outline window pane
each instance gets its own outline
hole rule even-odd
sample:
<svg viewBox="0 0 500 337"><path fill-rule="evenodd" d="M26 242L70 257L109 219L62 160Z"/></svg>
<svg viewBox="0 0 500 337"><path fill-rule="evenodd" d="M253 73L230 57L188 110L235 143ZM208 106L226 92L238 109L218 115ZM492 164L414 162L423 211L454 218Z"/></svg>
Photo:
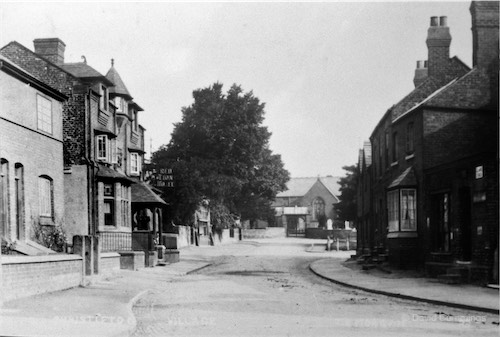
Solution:
<svg viewBox="0 0 500 337"><path fill-rule="evenodd" d="M392 191L387 194L388 217L389 225L389 231L391 232L398 231L399 229L399 195L398 191Z"/></svg>
<svg viewBox="0 0 500 337"><path fill-rule="evenodd" d="M52 133L52 102L49 100L39 95L37 97L37 111L38 125L38 129L48 133Z"/></svg>
<svg viewBox="0 0 500 337"><path fill-rule="evenodd" d="M40 177L39 180L39 194L40 216L52 216L52 193L51 189L52 181L46 178Z"/></svg>
<svg viewBox="0 0 500 337"><path fill-rule="evenodd" d="M416 190L412 189L402 189L401 192L401 231L411 231L416 230Z"/></svg>

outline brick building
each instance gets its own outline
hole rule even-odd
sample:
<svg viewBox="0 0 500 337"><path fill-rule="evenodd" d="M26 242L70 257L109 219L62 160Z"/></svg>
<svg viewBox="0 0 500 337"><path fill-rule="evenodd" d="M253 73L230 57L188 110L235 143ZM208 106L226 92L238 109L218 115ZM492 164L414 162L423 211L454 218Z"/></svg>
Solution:
<svg viewBox="0 0 500 337"><path fill-rule="evenodd" d="M137 214L142 208L133 213L133 186L136 181L141 185L144 154L144 129L138 122L139 112L143 110L133 99L115 68L113 60L106 77L90 66L83 56L83 62L67 63L64 58L65 44L56 38L34 40L34 52L16 42L11 42L0 50L0 54L31 72L38 80L56 88L69 97L63 108L64 182L65 204L64 224L68 237L85 236L91 252L95 252L89 263L94 268L89 268L89 273L98 272L100 252L125 251L132 251L132 226L136 227L146 220L157 226L159 216L155 208L150 215Z"/></svg>
<svg viewBox="0 0 500 337"><path fill-rule="evenodd" d="M63 151L62 116L63 104L67 97L39 80L4 57L0 56L0 208L0 231L3 242L16 242L14 249L20 253L36 253L38 247L32 241L40 226L62 225L64 214Z"/></svg>
<svg viewBox="0 0 500 337"><path fill-rule="evenodd" d="M494 275L494 259L498 252L498 111L498 2L471 2L473 44L473 65L472 70L456 57L449 58L451 36L444 17L432 17L426 42L428 47L428 61L418 61L414 79L415 89L389 109L375 128L370 138L372 152L370 169L362 170L360 189L370 188L370 208L368 218L366 207L357 214L364 218L357 234L370 239L363 247L375 253L387 252L390 263L401 268L425 267L430 275L444 274L444 278L461 277L482 282L499 277ZM453 269L458 264L461 270Z"/></svg>
<svg viewBox="0 0 500 337"><path fill-rule="evenodd" d="M282 192L278 193L272 206L276 213L278 226L287 227L287 234L300 234L305 233L305 228L316 228L321 226L326 227L326 223L329 219L333 222L336 218L334 207L339 201L338 199L339 191L338 177L327 176L325 177L319 177L291 178L287 183L287 190Z"/></svg>

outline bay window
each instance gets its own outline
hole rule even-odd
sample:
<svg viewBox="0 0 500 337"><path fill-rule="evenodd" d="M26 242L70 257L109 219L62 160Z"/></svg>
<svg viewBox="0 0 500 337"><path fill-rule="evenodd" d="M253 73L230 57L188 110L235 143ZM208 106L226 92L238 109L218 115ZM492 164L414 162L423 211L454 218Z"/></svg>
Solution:
<svg viewBox="0 0 500 337"><path fill-rule="evenodd" d="M416 231L416 189L398 189L387 193L388 222L389 228L389 232L406 231Z"/></svg>

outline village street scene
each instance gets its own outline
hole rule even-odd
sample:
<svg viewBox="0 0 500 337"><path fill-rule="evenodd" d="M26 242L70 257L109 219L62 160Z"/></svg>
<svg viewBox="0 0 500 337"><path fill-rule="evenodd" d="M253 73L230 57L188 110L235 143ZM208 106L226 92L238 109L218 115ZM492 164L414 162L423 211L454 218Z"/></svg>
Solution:
<svg viewBox="0 0 500 337"><path fill-rule="evenodd" d="M0 3L0 336L498 336L500 328L499 263L499 1L439 2L234 2L162 2L142 3Z"/></svg>

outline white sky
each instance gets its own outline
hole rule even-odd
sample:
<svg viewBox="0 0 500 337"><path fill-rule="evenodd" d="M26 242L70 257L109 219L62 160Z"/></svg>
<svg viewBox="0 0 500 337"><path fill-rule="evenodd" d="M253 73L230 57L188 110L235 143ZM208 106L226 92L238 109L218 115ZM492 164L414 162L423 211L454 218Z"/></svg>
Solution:
<svg viewBox="0 0 500 337"><path fill-rule="evenodd" d="M32 50L34 38L58 37L66 43L65 62L79 62L84 54L88 64L105 75L110 67L110 59L115 58L115 66L135 100L144 110L138 120L146 128L147 150L151 139L153 151L170 140L173 124L181 121L181 107L192 104L192 90L206 87L217 81L223 83L225 92L234 83L241 85L244 91L252 91L266 106L266 124L272 133L270 142L273 152L281 154L285 165L293 177L325 175L345 175L342 166L356 164L359 149L386 110L413 89L413 78L416 61L427 59L426 35L431 16L447 16L452 37L451 54L471 66L472 45L470 2L307 2L189 3L181 2L78 2L36 3L0 2L0 47L15 40Z"/></svg>

